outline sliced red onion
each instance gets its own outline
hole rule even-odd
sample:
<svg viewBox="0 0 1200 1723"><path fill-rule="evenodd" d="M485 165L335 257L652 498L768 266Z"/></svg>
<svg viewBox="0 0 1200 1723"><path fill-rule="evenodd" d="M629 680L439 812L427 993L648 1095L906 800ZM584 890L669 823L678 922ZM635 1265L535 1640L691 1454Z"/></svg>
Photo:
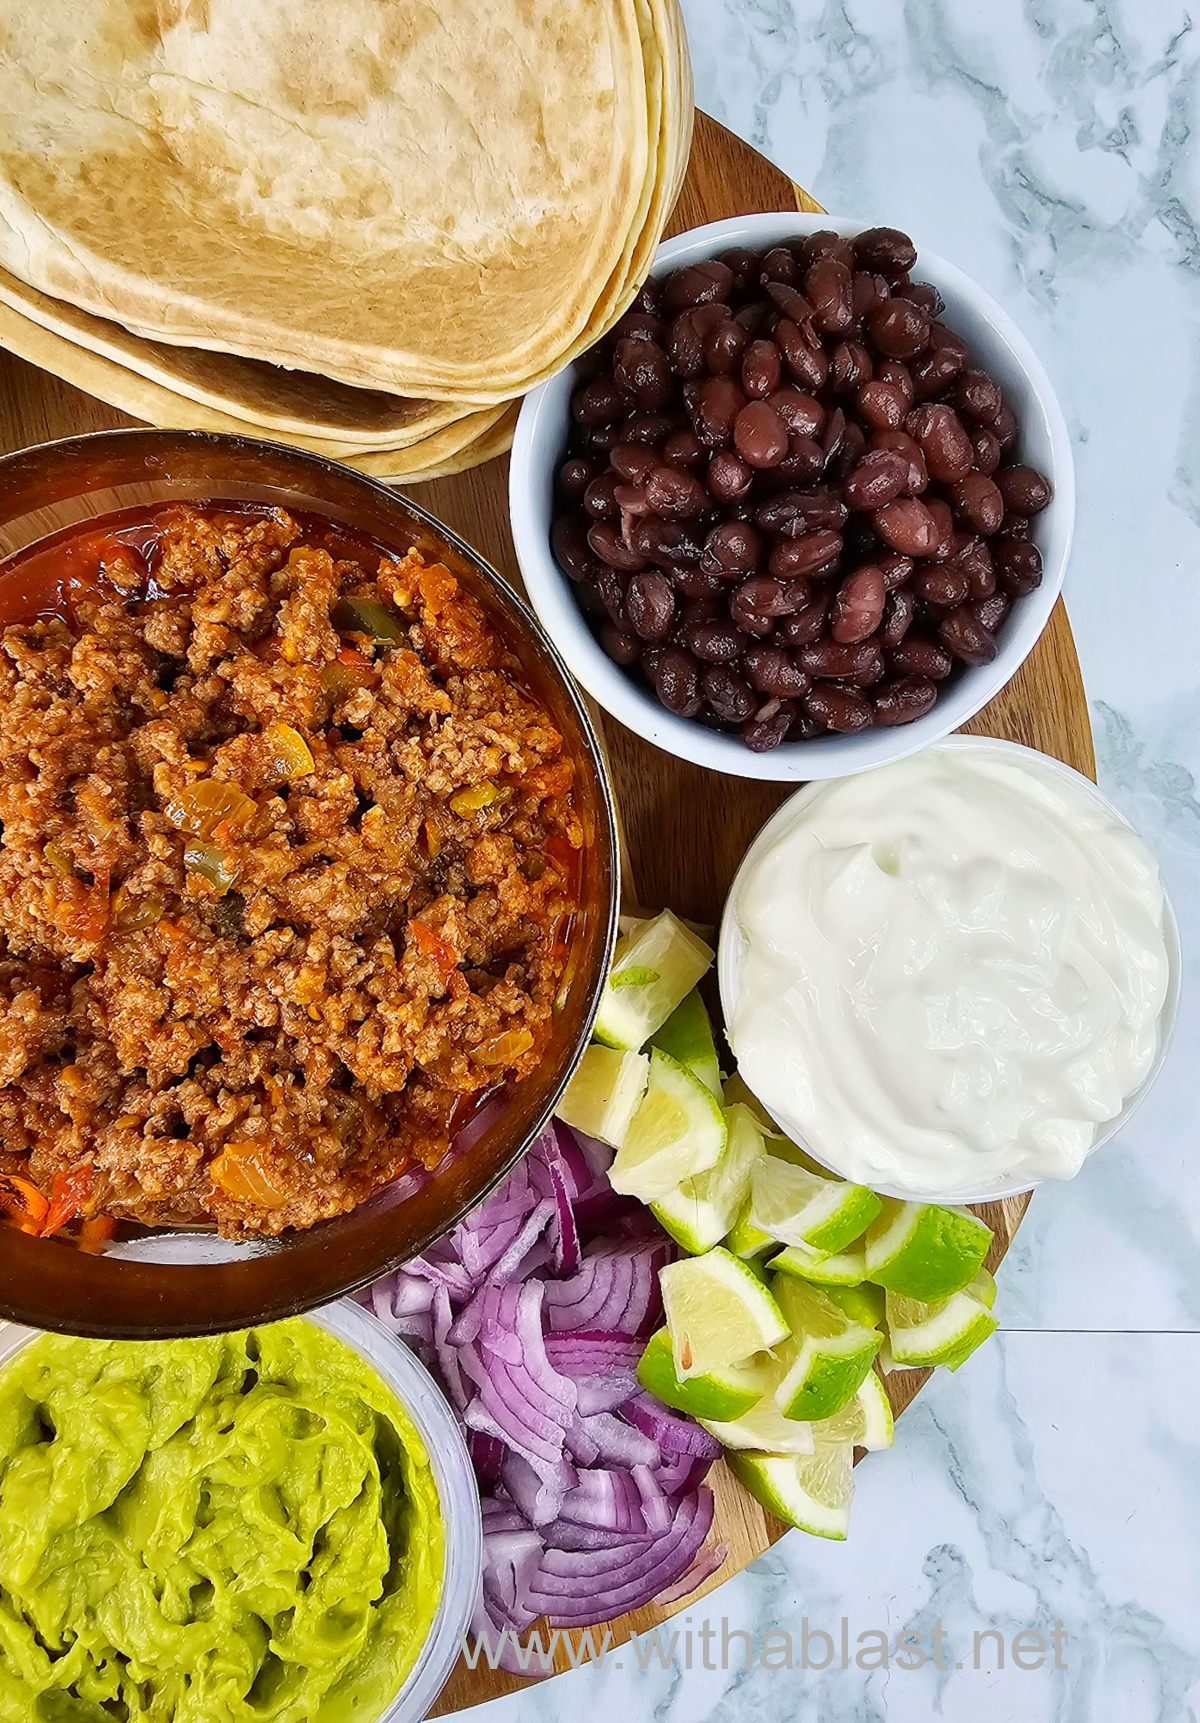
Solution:
<svg viewBox="0 0 1200 1723"><path fill-rule="evenodd" d="M636 1366L642 1350L642 1341L609 1331L582 1332L565 1331L549 1334L546 1339L547 1355L555 1369L576 1381L578 1393L577 1408L581 1415L613 1411L638 1390Z"/></svg>
<svg viewBox="0 0 1200 1723"><path fill-rule="evenodd" d="M586 1432L590 1444L594 1444L597 1458L602 1465L630 1468L637 1465L653 1465L660 1456L659 1446L648 1436L610 1413L598 1413L586 1417L576 1416L566 1432L566 1443L573 1451L581 1427Z"/></svg>
<svg viewBox="0 0 1200 1723"><path fill-rule="evenodd" d="M434 1282L401 1269L395 1274L375 1283L370 1289L371 1308L380 1319L386 1321L393 1317L402 1317L430 1312L434 1296Z"/></svg>
<svg viewBox="0 0 1200 1723"><path fill-rule="evenodd" d="M528 1527L517 1529L489 1529L485 1542L482 1582L484 1594L491 1608L502 1614L509 1625L524 1627L531 1623L537 1612L530 1609L527 1598L543 1558L543 1543L537 1532Z"/></svg>
<svg viewBox="0 0 1200 1723"><path fill-rule="evenodd" d="M468 1435L468 1448L472 1462L478 1475L492 1483L499 1479L504 1460L509 1451L498 1438L475 1431Z"/></svg>
<svg viewBox="0 0 1200 1723"><path fill-rule="evenodd" d="M577 1269L581 1258L581 1243L572 1205L571 1194L564 1173L558 1165L552 1164L549 1171L556 1206L557 1230L557 1259L554 1265L559 1272L570 1273Z"/></svg>
<svg viewBox="0 0 1200 1723"><path fill-rule="evenodd" d="M701 1482L720 1446L690 1420L658 1404L636 1381L643 1340L662 1318L657 1272L674 1250L644 1205L613 1193L606 1177L613 1151L555 1121L504 1183L421 1258L388 1277L362 1298L387 1325L407 1339L439 1376L466 1429L483 1501L485 1560L475 1631L523 1633L544 1610L556 1625L588 1625L658 1596L681 1597L717 1568L722 1552L701 1552L712 1519L712 1495Z"/></svg>
<svg viewBox="0 0 1200 1723"><path fill-rule="evenodd" d="M483 1532L523 1532L528 1529L520 1508L504 1496L484 1496L479 1503L479 1508L483 1514Z"/></svg>
<svg viewBox="0 0 1200 1723"><path fill-rule="evenodd" d="M607 1183L606 1175L616 1153L612 1147L574 1127L566 1127L559 1121L555 1121L555 1128L561 1137L568 1134L591 1170L595 1184Z"/></svg>
<svg viewBox="0 0 1200 1723"><path fill-rule="evenodd" d="M717 1441L691 1419L666 1408L646 1391L640 1390L619 1409L625 1418L654 1442L666 1454L687 1455L711 1462L719 1456L722 1448Z"/></svg>
<svg viewBox="0 0 1200 1723"><path fill-rule="evenodd" d="M586 1253L576 1274L562 1281L547 1282L546 1299L550 1328L556 1331L596 1329L618 1331L628 1335L648 1334L662 1314L657 1271L669 1257L666 1244L649 1247L633 1240L595 1246Z"/></svg>
<svg viewBox="0 0 1200 1723"><path fill-rule="evenodd" d="M452 1296L459 1299L468 1297L474 1289L474 1282L461 1263L450 1264L435 1261L430 1255L410 1262L402 1272L426 1278L437 1284L443 1285Z"/></svg>
<svg viewBox="0 0 1200 1723"><path fill-rule="evenodd" d="M541 1535L546 1546L572 1551L619 1548L628 1546L632 1539L628 1532L583 1526L571 1521L559 1520L541 1528Z"/></svg>
<svg viewBox="0 0 1200 1723"><path fill-rule="evenodd" d="M638 1490L642 1514L647 1531L652 1534L662 1534L667 1531L674 1517L675 1505L662 1488L650 1463L632 1466L630 1474Z"/></svg>
<svg viewBox="0 0 1200 1723"><path fill-rule="evenodd" d="M707 1475L712 1465L712 1459L683 1454L671 1455L663 1454L658 1463L653 1469L658 1483L666 1495L674 1496L688 1493L699 1485Z"/></svg>
<svg viewBox="0 0 1200 1723"><path fill-rule="evenodd" d="M630 1471L618 1469L594 1468L578 1472L576 1485L566 1492L557 1517L589 1528L642 1536L649 1534L638 1485Z"/></svg>
<svg viewBox="0 0 1200 1723"><path fill-rule="evenodd" d="M653 1602L664 1607L688 1597L708 1578L722 1566L728 1555L728 1545L723 1542L701 1549L686 1572L677 1580L656 1596Z"/></svg>
<svg viewBox="0 0 1200 1723"><path fill-rule="evenodd" d="M661 1538L633 1540L622 1547L574 1551L549 1546L527 1596L527 1606L545 1614L558 1625L586 1626L603 1622L670 1586L692 1565L711 1527L714 1505L712 1492L704 1487L682 1500L669 1530Z"/></svg>
<svg viewBox="0 0 1200 1723"><path fill-rule="evenodd" d="M556 1214L556 1205L552 1197L537 1203L528 1216L523 1226L496 1261L491 1271L493 1278L500 1280L516 1279L516 1272L547 1227L552 1223Z"/></svg>
<svg viewBox="0 0 1200 1723"><path fill-rule="evenodd" d="M470 1382L464 1371L466 1356L464 1349L457 1348L451 1343L452 1323L452 1310L449 1293L444 1285L435 1288L432 1313L432 1341L433 1357L449 1399L457 1412L462 1415L472 1395Z"/></svg>
<svg viewBox="0 0 1200 1723"><path fill-rule="evenodd" d="M602 1168L593 1165L577 1133L560 1121L554 1120L551 1127L558 1159L563 1172L569 1195L573 1204L607 1185L607 1165ZM605 1151L611 1163L612 1151L600 1145Z"/></svg>
<svg viewBox="0 0 1200 1723"><path fill-rule="evenodd" d="M540 1527L558 1518L564 1509L564 1503L577 1488L580 1480L575 1468L565 1459L552 1469L544 1468L537 1470L517 1452L509 1450L502 1463L501 1480L510 1497L529 1523L535 1527Z"/></svg>

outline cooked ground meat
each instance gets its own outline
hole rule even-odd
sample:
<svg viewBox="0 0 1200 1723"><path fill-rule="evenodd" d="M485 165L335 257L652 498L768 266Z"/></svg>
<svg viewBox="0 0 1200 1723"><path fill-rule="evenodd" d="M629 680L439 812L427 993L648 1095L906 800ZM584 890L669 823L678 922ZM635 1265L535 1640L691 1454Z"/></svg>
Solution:
<svg viewBox="0 0 1200 1723"><path fill-rule="evenodd" d="M223 1235L274 1234L350 1210L416 1160L434 1166L473 1101L534 1067L545 1044L562 975L581 835L560 735L523 680L520 664L446 568L357 546L325 521L173 506L135 524L120 516L61 548L59 614L9 624L0 640L0 1173L31 1181L51 1202L51 1220L100 1214L152 1224L215 1223Z"/></svg>

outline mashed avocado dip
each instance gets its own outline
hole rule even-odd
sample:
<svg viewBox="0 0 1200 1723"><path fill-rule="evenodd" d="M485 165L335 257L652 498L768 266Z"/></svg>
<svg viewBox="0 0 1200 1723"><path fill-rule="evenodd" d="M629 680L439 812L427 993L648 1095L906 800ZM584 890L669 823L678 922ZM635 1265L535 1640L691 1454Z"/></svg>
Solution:
<svg viewBox="0 0 1200 1723"><path fill-rule="evenodd" d="M385 1383L343 1343L309 1321L296 1319L232 1335L151 1343L103 1342L44 1335L21 1349L0 1375L0 1719L18 1723L373 1723L399 1688L429 1632L441 1589L444 1529L427 1454L412 1423Z"/></svg>

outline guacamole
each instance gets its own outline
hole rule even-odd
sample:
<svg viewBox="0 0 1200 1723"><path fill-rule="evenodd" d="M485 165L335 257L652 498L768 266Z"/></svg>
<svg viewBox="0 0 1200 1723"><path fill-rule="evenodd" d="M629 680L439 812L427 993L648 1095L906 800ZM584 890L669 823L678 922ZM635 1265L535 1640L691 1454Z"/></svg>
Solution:
<svg viewBox="0 0 1200 1723"><path fill-rule="evenodd" d="M44 1335L22 1349L0 1375L0 1718L10 1723L373 1723L397 1691L429 1632L442 1585L443 1525L427 1454L413 1425L385 1383L342 1342L308 1321L296 1319L230 1336L127 1344Z"/></svg>

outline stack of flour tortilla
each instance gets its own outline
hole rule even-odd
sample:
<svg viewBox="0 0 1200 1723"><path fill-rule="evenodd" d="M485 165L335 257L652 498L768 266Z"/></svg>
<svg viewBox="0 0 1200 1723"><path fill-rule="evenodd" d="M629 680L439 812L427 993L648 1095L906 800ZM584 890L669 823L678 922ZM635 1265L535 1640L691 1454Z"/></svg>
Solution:
<svg viewBox="0 0 1200 1723"><path fill-rule="evenodd" d="M329 0L7 0L0 51L0 345L151 424L265 436L332 456L386 481L413 482L472 466L508 448L520 396L597 340L625 312L646 273L685 172L693 122L690 64L675 0Z"/></svg>

